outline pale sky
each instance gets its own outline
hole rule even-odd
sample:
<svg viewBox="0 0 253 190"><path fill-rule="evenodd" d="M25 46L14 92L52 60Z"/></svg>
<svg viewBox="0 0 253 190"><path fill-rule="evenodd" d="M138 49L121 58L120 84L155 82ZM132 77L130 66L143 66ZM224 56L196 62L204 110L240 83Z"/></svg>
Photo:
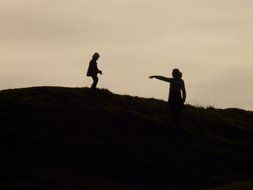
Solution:
<svg viewBox="0 0 253 190"><path fill-rule="evenodd" d="M98 62L98 66L104 73L98 84L98 88L106 88L115 93L146 97L152 97L167 100L169 84L153 79L148 79L148 75L158 75L171 76L172 68L178 68L182 71L186 86L187 94L187 103L195 105L212 106L220 108L235 107L253 110L253 0L72 0L0 0L0 89L4 89L37 86L89 87L91 83L91 79L86 77L86 71L91 57L94 52L99 52L101 56Z"/></svg>

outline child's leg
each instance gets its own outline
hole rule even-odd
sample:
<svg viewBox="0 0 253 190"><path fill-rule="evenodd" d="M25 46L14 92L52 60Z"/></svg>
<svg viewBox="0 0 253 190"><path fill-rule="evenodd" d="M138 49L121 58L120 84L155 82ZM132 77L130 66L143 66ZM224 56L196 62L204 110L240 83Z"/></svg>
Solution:
<svg viewBox="0 0 253 190"><path fill-rule="evenodd" d="M95 89L97 85L98 81L98 77L96 76L92 76L93 82L93 84L91 86L92 89Z"/></svg>

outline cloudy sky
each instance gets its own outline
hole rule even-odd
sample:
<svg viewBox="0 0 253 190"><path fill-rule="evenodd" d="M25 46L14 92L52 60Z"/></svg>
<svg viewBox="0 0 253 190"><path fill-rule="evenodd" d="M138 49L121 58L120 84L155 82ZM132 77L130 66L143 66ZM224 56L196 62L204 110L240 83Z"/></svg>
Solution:
<svg viewBox="0 0 253 190"><path fill-rule="evenodd" d="M91 84L91 80L85 76L90 57L96 51L100 53L99 66L104 73L99 82L99 88L106 88L116 93L150 97L167 100L169 85L155 79L151 80L147 77L154 74L170 76L172 68L179 68L183 73L188 95L187 102L194 105L213 106L221 108L236 107L253 110L253 7L253 0L126 0L0 0L0 89L16 88L34 86L53 86L86 87Z"/></svg>

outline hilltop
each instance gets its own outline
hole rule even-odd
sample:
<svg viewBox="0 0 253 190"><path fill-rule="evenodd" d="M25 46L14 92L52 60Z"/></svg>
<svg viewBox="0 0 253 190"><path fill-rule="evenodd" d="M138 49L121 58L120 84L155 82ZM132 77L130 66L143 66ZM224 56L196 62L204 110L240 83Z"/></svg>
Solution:
<svg viewBox="0 0 253 190"><path fill-rule="evenodd" d="M171 117L167 109L167 102L160 100L114 94L107 90L97 90L95 94L87 88L38 87L4 90L0 92L0 131L2 144L1 155L1 189L74 189L101 190L105 189L116 190L137 190L147 189L158 190L211 189L235 183L242 183L249 188L253 184L249 182L253 179L253 112L233 108L229 109L200 108L187 105L183 113L183 119L181 123L176 125L171 122Z"/></svg>

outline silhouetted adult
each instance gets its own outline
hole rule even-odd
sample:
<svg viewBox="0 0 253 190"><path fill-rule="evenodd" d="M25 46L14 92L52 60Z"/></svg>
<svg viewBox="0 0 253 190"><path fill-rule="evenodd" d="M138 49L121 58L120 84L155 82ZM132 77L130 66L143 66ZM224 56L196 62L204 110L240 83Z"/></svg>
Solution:
<svg viewBox="0 0 253 190"><path fill-rule="evenodd" d="M180 114L184 106L184 103L186 99L186 93L185 86L184 82L182 78L182 74L179 69L173 69L172 74L173 78L168 78L163 76L159 76L153 75L155 76L151 76L148 78L155 78L159 80L160 80L171 83L170 84L169 96L168 100L169 110L171 111L173 118L174 119L178 119L180 116Z"/></svg>
<svg viewBox="0 0 253 190"><path fill-rule="evenodd" d="M98 77L97 75L98 73L102 75L103 74L101 70L98 69L97 64L97 60L99 59L100 55L98 53L94 53L94 55L92 57L91 61L89 62L89 66L87 71L87 75L88 77L92 77L93 81L92 86L91 84L91 89L95 89L97 85L98 81Z"/></svg>

